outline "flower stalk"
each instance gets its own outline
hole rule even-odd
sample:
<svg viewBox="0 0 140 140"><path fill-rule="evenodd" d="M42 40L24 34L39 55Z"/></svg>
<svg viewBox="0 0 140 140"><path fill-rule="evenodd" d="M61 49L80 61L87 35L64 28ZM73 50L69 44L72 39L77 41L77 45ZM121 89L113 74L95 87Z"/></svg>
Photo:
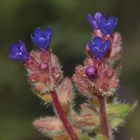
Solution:
<svg viewBox="0 0 140 140"><path fill-rule="evenodd" d="M102 133L106 138L108 140L112 140L111 131L108 121L107 113L106 108L106 98L102 96L97 96L98 98L99 103L99 107L100 121L100 125Z"/></svg>
<svg viewBox="0 0 140 140"><path fill-rule="evenodd" d="M60 103L55 90L53 90L52 92L51 90L51 95L53 102L54 107L60 118L65 128L71 139L72 140L79 140L79 139L76 134L71 124L67 118L65 113Z"/></svg>

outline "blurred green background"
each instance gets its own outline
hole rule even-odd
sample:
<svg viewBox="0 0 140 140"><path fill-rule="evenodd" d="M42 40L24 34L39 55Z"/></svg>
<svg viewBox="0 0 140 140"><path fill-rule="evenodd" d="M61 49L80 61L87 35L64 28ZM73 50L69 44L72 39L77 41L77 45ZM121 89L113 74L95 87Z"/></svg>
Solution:
<svg viewBox="0 0 140 140"><path fill-rule="evenodd" d="M93 14L97 11L101 11L108 15L115 15L119 20L118 31L122 33L124 50L124 68L121 79L121 88L119 92L120 99L124 102L132 103L136 100L139 100L140 94L140 13L140 0L0 0L0 140L43 140L47 139L43 137L32 127L31 122L37 117L51 114L51 109L50 105L48 108L41 103L38 98L33 95L27 82L26 72L21 64L17 62L12 62L8 60L9 47L12 43L22 39L27 43L28 50L35 49L30 39L30 35L36 27L42 27L51 26L54 31L54 36L52 46L54 51L60 59L63 66L63 69L66 76L71 76L74 71L74 67L85 58L84 47L86 43L90 38L91 28L85 17L87 13L91 12ZM125 126L116 133L116 140L140 140L140 106L138 106L133 114L129 117Z"/></svg>

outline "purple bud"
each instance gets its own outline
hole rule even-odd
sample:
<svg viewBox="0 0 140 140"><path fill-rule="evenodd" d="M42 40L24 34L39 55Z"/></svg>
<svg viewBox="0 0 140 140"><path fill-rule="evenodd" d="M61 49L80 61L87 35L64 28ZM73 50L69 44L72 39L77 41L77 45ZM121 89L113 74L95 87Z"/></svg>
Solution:
<svg viewBox="0 0 140 140"><path fill-rule="evenodd" d="M96 79L97 77L98 71L97 73L97 68L93 66L91 66L86 69L86 74L89 78L93 78Z"/></svg>

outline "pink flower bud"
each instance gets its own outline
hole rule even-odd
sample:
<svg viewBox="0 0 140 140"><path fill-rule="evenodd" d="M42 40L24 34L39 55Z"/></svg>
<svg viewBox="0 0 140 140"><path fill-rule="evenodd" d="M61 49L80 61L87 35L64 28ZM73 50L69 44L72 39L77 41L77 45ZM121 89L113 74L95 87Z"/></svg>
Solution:
<svg viewBox="0 0 140 140"><path fill-rule="evenodd" d="M112 69L110 65L104 61L99 61L92 58L89 58L84 61L84 66L81 65L76 67L75 72L75 73L72 78L72 79L81 93L87 96L93 97L94 96L98 94L101 94L107 96L113 95L117 88L118 88L119 82L117 82L117 86L114 86L116 82L116 81L120 81L118 79L118 74ZM95 77L97 78L91 78L91 75L97 75L97 70L98 72L98 76ZM96 71L95 69L96 67Z"/></svg>
<svg viewBox="0 0 140 140"><path fill-rule="evenodd" d="M29 82L32 86L34 91L41 93L45 93L50 91L51 90L52 90L57 86L61 79L63 75L61 69L61 67L59 63L58 58L51 52L53 51L45 50L43 51L32 51L30 54L29 60L25 63L25 68L27 69L28 73L28 78Z"/></svg>

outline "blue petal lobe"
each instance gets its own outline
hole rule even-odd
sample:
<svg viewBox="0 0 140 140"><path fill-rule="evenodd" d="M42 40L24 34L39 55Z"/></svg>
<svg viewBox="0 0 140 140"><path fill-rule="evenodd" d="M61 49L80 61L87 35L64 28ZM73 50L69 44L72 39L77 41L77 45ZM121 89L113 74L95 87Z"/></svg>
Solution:
<svg viewBox="0 0 140 140"><path fill-rule="evenodd" d="M34 30L33 35L38 38L41 36L42 36L42 32L40 27L38 27Z"/></svg>

